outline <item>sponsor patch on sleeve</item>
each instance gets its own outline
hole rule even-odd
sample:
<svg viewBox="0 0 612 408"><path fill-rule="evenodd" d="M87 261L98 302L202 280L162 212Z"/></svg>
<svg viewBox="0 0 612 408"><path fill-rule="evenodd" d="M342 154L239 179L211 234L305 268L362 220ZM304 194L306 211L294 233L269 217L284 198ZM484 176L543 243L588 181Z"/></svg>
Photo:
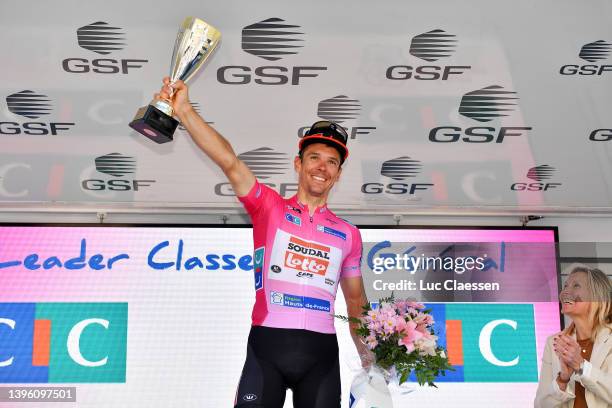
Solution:
<svg viewBox="0 0 612 408"><path fill-rule="evenodd" d="M263 286L263 267L264 261L265 247L261 247L254 250L253 262L255 285L255 291L260 290Z"/></svg>
<svg viewBox="0 0 612 408"><path fill-rule="evenodd" d="M342 239L342 240L346 240L346 233L323 225L317 225L317 230L324 233L329 234Z"/></svg>

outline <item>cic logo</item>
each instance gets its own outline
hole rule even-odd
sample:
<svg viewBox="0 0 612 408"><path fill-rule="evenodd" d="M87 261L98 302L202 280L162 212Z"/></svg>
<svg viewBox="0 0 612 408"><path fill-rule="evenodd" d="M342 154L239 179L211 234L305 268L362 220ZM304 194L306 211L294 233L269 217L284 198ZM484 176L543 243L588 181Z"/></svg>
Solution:
<svg viewBox="0 0 612 408"><path fill-rule="evenodd" d="M114 177L109 179L88 179L82 180L81 185L82 189L88 191L138 191L144 187L150 186L157 180L137 180L130 177L136 172L136 160L132 157L123 155L120 153L111 153L106 155L97 157L94 161L96 170L100 173Z"/></svg>
<svg viewBox="0 0 612 408"><path fill-rule="evenodd" d="M273 17L243 27L241 47L244 52L267 62L273 63L296 54L304 47L305 34L299 25L289 24L284 19ZM321 71L326 71L327 67L319 66L257 65L259 66L232 65L220 67L217 71L217 81L223 84L234 85L243 85L253 83L260 85L300 85L304 78L313 78L318 76Z"/></svg>
<svg viewBox="0 0 612 408"><path fill-rule="evenodd" d="M62 67L65 72L81 74L89 73L98 74L127 74L132 70L143 67L143 64L148 62L148 60L131 58L123 59L110 58L106 56L123 50L127 44L125 35L122 29L102 21L98 21L81 27L77 29L77 42L78 46L101 57L92 59L84 57L73 57L67 58L62 61Z"/></svg>
<svg viewBox="0 0 612 408"><path fill-rule="evenodd" d="M455 371L447 371L445 376L437 377L436 382L538 382L535 327L533 305L525 304L462 304L458 303L442 304L426 304L431 311L435 321L433 330L438 337L438 344L446 348L448 358ZM414 374L410 380L415 381Z"/></svg>
<svg viewBox="0 0 612 408"><path fill-rule="evenodd" d="M510 91L498 85L494 85L466 93L461 100L459 110L459 114L481 123L487 123L499 118L511 116L516 109L518 99L516 92ZM506 137L515 136L520 136L533 127L515 126L494 127L490 126L477 126L464 129L454 126L442 126L433 128L429 133L429 141L436 143L453 143L457 142L474 143L503 143Z"/></svg>
<svg viewBox="0 0 612 408"><path fill-rule="evenodd" d="M435 185L430 183L411 183L410 180L416 177L421 173L422 165L420 161L413 159L408 156L402 156L383 162L379 175L390 178L395 181L385 183L377 182L364 183L361 188L362 193L371 195L378 194L403 195L413 196L421 191L426 191Z"/></svg>
<svg viewBox="0 0 612 408"><path fill-rule="evenodd" d="M246 164L258 180L262 180L264 184L273 188L277 188L280 195L286 197L297 191L297 183L274 183L265 180L276 178L274 176L285 176L290 167L291 162L289 156L285 153L278 152L269 147L262 147L239 154L238 158ZM236 196L230 183L224 182L215 185L215 194L219 196Z"/></svg>
<svg viewBox="0 0 612 408"><path fill-rule="evenodd" d="M124 383L126 379L127 319L127 303L1 303L0 308L0 383Z"/></svg>
<svg viewBox="0 0 612 408"><path fill-rule="evenodd" d="M453 75L461 75L471 68L471 66L461 65L443 65L431 64L441 59L448 58L454 53L458 42L455 35L448 33L441 29L436 29L414 36L411 42L409 53L413 56L426 62L432 65L394 65L387 68L386 73L386 78L390 80L447 80Z"/></svg>
<svg viewBox="0 0 612 408"><path fill-rule="evenodd" d="M320 101L317 106L317 115L320 119L332 121L342 125L349 135L350 139L355 139L359 136L363 136L371 133L377 127L371 126L351 126L351 122L353 122L359 118L362 108L360 101L345 95L338 95L333 97L326 99ZM309 129L309 126L304 126L298 129L298 138L302 138Z"/></svg>
<svg viewBox="0 0 612 408"><path fill-rule="evenodd" d="M562 75L602 75L603 73L612 71L612 65L600 65L599 62L608 59L612 50L612 44L603 40L598 40L584 45L579 52L578 57L590 63L585 65L563 65L560 69L559 73Z"/></svg>
<svg viewBox="0 0 612 408"><path fill-rule="evenodd" d="M521 182L512 184L510 188L514 191L547 191L558 187L562 185L562 183L551 183L547 181L552 178L556 170L553 166L545 164L530 168L527 173L526 177L536 182Z"/></svg>
<svg viewBox="0 0 612 408"><path fill-rule="evenodd" d="M64 131L68 131L76 123L58 122L48 122L39 120L40 118L48 116L52 112L53 108L51 101L46 95L30 90L23 90L23 91L8 95L6 99L8 109L11 113L31 120L20 123L8 121L4 122L0 122L0 134L9 135L17 135L21 134L28 135L57 135Z"/></svg>

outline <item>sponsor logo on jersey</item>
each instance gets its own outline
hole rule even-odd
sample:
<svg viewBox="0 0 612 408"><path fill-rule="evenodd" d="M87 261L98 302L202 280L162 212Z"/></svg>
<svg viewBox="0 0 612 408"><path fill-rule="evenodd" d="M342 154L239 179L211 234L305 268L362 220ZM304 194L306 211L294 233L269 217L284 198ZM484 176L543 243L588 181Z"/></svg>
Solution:
<svg viewBox="0 0 612 408"><path fill-rule="evenodd" d="M291 235L285 254L285 266L297 270L325 276L329 263L330 247L315 243L302 240Z"/></svg>
<svg viewBox="0 0 612 408"><path fill-rule="evenodd" d="M300 218L289 213L285 213L285 219L290 222L298 226L301 226L301 220Z"/></svg>
<svg viewBox="0 0 612 408"><path fill-rule="evenodd" d="M303 213L301 212L303 211L299 208L289 205L287 205L287 209L291 210L298 213L299 214Z"/></svg>
<svg viewBox="0 0 612 408"><path fill-rule="evenodd" d="M265 247L262 247L255 249L254 253L253 262L254 272L255 286L255 290L259 290L263 288L263 265L264 261Z"/></svg>
<svg viewBox="0 0 612 408"><path fill-rule="evenodd" d="M324 233L340 238L343 240L346 240L346 235L345 233L335 229L322 225L317 225L317 230Z"/></svg>
<svg viewBox="0 0 612 408"><path fill-rule="evenodd" d="M257 396L254 394L247 394L243 396L243 400L246 401L253 401L257 399Z"/></svg>
<svg viewBox="0 0 612 408"><path fill-rule="evenodd" d="M287 307L300 308L329 312L331 310L329 301L321 299L303 296L282 293L280 292L270 291L270 303L273 304Z"/></svg>

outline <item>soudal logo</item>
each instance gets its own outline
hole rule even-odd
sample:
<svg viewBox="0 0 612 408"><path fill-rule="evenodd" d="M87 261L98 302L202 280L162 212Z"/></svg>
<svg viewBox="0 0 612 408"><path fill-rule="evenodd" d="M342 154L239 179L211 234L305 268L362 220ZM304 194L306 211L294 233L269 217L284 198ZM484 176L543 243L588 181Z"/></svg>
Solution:
<svg viewBox="0 0 612 408"><path fill-rule="evenodd" d="M378 194L407 195L414 195L421 191L426 191L434 185L430 183L410 183L409 180L416 177L421 173L422 165L420 161L407 156L402 156L381 163L380 175L396 181L397 182L371 182L363 184L360 191L365 194Z"/></svg>
<svg viewBox="0 0 612 408"><path fill-rule="evenodd" d="M100 156L94 159L95 169L100 173L114 177L109 179L88 179L82 180L81 185L82 189L88 191L138 191L153 184L157 180L134 179L128 176L133 175L136 171L136 162L135 158L118 153L111 153L106 155Z"/></svg>
<svg viewBox="0 0 612 408"><path fill-rule="evenodd" d="M330 248L326 246L316 243L302 240L291 235L285 255L285 266L289 268L303 272L307 278L309 274L315 274L325 276L330 260Z"/></svg>
<svg viewBox="0 0 612 408"><path fill-rule="evenodd" d="M305 45L305 34L299 25L291 24L280 18L273 17L245 26L242 31L242 38L241 47L244 52L266 61L275 62L298 53ZM328 67L320 66L298 66L276 65L255 66L237 65L221 66L217 71L217 79L221 84L236 85L243 85L253 83L260 85L300 85L304 79L317 77L321 71L326 71Z"/></svg>
<svg viewBox="0 0 612 408"><path fill-rule="evenodd" d="M493 85L466 93L461 100L458 114L479 122L490 122L498 118L509 117L516 111L518 97L515 91L508 90L498 85ZM505 126L501 127L481 126L464 128L453 126L440 126L432 129L429 133L429 141L437 143L452 143L456 142L475 143L503 143L506 137L522 135L533 127L517 126Z"/></svg>
<svg viewBox="0 0 612 408"><path fill-rule="evenodd" d="M271 18L246 26L242 31L242 49L246 52L269 61L276 61L282 59L284 56L297 54L297 50L302 47L303 37L304 33L299 31L301 26L296 25L286 24L285 21L279 18Z"/></svg>
<svg viewBox="0 0 612 408"><path fill-rule="evenodd" d="M612 129L596 129L591 132L589 136L589 140L594 141L608 141L612 140Z"/></svg>
<svg viewBox="0 0 612 408"><path fill-rule="evenodd" d="M246 164L256 177L260 180L266 180L274 178L277 176L285 176L290 166L290 161L289 156L285 153L278 152L269 147L262 147L239 154L238 158ZM297 191L297 183L274 183L266 181L265 184L273 188L278 188L279 193L284 197ZM215 185L215 194L221 196L235 196L230 183L225 182Z"/></svg>
<svg viewBox="0 0 612 408"><path fill-rule="evenodd" d="M78 46L86 50L102 56L106 56L123 50L127 44L126 35L122 28L114 26L104 21L97 21L78 28L76 32ZM103 74L127 74L132 70L143 67L143 64L149 60L129 58L124 59L104 58L68 57L62 61L62 67L65 72L82 74L86 73Z"/></svg>
<svg viewBox="0 0 612 408"><path fill-rule="evenodd" d="M53 109L52 102L47 95L41 94L31 90L25 90L6 96L6 102L8 110L14 114L29 119L40 119L41 117L50 115ZM22 123L8 122L0 122L0 134L11 135L23 134L32 135L56 135L63 131L68 131L76 123L58 122L26 121Z"/></svg>
<svg viewBox="0 0 612 408"><path fill-rule="evenodd" d="M599 40L582 46L579 52L578 57L588 62L594 63L608 59L612 50L612 44L603 40ZM605 72L612 71L612 65L587 64L585 65L569 64L571 65L563 65L560 69L560 74L565 75L601 75Z"/></svg>
<svg viewBox="0 0 612 408"><path fill-rule="evenodd" d="M412 39L409 53L413 56L428 62L435 62L441 59L451 57L457 48L458 42L455 35L448 33L441 29L436 29L417 35ZM461 75L471 68L471 66L461 65L418 65L394 65L387 68L386 73L386 78L392 80L407 80L411 79L420 80L447 80L453 75Z"/></svg>
<svg viewBox="0 0 612 408"><path fill-rule="evenodd" d="M322 119L332 121L341 124L348 122L344 127L351 139L355 139L360 135L367 135L377 128L373 126L350 126L351 122L359 118L362 108L360 101L345 95L337 95L333 97L321 100L317 106L317 116ZM305 133L309 130L309 126L304 126L298 129L298 138L303 137Z"/></svg>
<svg viewBox="0 0 612 408"><path fill-rule="evenodd" d="M521 182L512 184L510 188L514 191L547 191L551 189L557 188L563 184L559 183L550 183L546 181L551 179L557 169L547 164L531 167L526 174L526 178L533 180L535 182Z"/></svg>

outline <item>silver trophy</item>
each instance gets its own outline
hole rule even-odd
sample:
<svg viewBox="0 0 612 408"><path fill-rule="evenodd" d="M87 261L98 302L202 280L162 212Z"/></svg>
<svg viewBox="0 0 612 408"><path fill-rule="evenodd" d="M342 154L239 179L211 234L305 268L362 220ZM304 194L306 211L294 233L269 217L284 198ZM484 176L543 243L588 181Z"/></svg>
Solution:
<svg viewBox="0 0 612 408"><path fill-rule="evenodd" d="M198 71L219 43L221 35L217 29L200 19L193 17L187 17L178 32L173 52L170 73L170 82L173 83L180 79L186 82ZM179 123L173 116L172 101L163 99L154 99L150 104L139 109L129 126L157 143L165 143L173 140L173 135Z"/></svg>

